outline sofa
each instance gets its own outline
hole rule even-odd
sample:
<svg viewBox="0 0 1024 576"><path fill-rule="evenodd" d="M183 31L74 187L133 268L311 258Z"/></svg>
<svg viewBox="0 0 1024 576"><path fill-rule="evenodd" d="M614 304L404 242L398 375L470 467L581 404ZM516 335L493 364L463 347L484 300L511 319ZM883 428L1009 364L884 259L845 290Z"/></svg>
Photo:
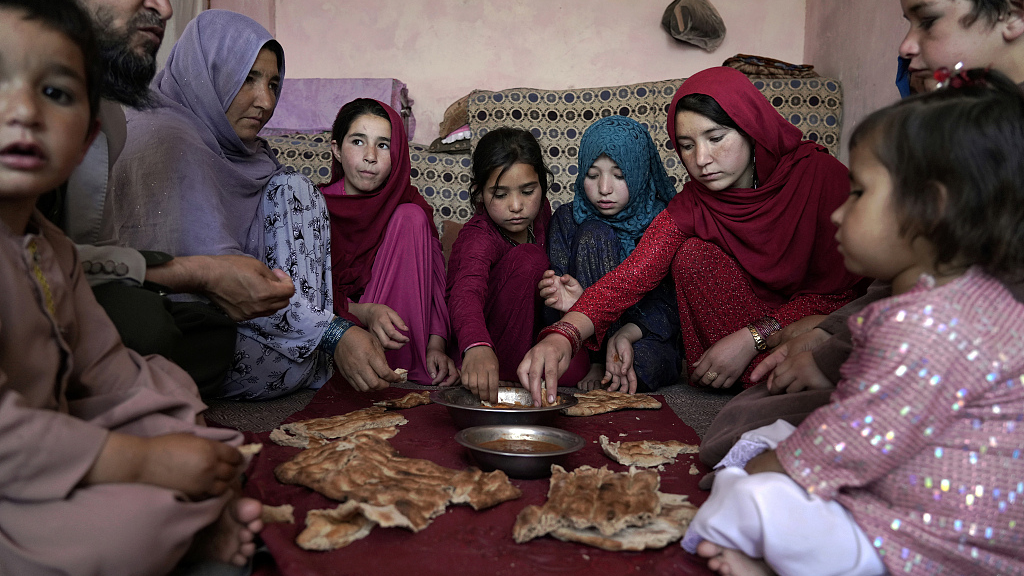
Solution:
<svg viewBox="0 0 1024 576"><path fill-rule="evenodd" d="M468 97L467 110L473 148L484 134L500 126L527 128L538 138L553 176L548 195L553 209L574 198L578 146L582 134L589 125L601 117L617 114L631 117L647 127L660 151L670 178L680 187L686 178L686 172L668 141L666 125L668 107L683 78L608 87L559 90L515 88L498 91L475 91ZM839 154L842 114L842 89L838 80L823 77L805 78L772 78L752 76L751 80L781 114L801 130L806 138L822 144L835 156ZM411 143L412 182L435 210L435 221L444 234L446 222L463 224L474 214L469 202L471 156L469 151L455 153L431 152L425 144ZM330 132L273 135L267 138L280 161L318 182L328 180L331 162ZM448 225L448 232L457 227Z"/></svg>

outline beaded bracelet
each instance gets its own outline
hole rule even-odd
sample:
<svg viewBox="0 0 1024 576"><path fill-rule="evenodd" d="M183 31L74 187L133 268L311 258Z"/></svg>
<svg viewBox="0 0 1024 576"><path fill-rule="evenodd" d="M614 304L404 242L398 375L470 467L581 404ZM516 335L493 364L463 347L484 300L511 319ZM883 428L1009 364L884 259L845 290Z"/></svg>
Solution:
<svg viewBox="0 0 1024 576"><path fill-rule="evenodd" d="M755 345L755 349L759 352L765 352L768 348L767 338L775 332L782 329L777 319L769 316L765 316L746 326L753 338Z"/></svg>
<svg viewBox="0 0 1024 576"><path fill-rule="evenodd" d="M579 352L582 347L583 343L582 335L577 327L571 323L566 321L558 321L553 324L541 330L538 337L538 340L549 334L556 333L561 335L567 339L570 343L573 357Z"/></svg>
<svg viewBox="0 0 1024 576"><path fill-rule="evenodd" d="M338 344L342 337L348 329L354 326L354 322L338 316L334 316L324 333L318 346L323 351L333 355Z"/></svg>

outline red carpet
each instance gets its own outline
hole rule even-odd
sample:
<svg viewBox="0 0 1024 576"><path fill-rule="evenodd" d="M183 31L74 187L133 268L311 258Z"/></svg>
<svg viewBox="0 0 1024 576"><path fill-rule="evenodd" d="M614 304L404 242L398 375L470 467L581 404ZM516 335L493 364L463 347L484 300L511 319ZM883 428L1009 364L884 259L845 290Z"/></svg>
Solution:
<svg viewBox="0 0 1024 576"><path fill-rule="evenodd" d="M593 576L637 574L711 575L702 560L685 552L676 543L660 550L637 552L611 552L547 537L516 545L512 538L512 527L521 508L545 502L549 480L512 480L523 492L523 497L480 512L466 506L451 506L428 527L416 534L400 528L375 528L369 536L335 552L310 552L299 549L293 541L303 527L307 509L334 508L339 504L303 487L282 485L273 477L273 467L291 458L299 449L274 445L265 434L249 434L249 441L263 441L264 447L249 468L246 493L270 505L293 504L297 524L271 524L261 533L276 565L256 565L257 576L370 575L430 576L481 575L514 576L587 574ZM623 411L588 417L559 417L555 424L587 438L588 445L566 459L563 465L568 471L584 464L618 471L627 469L606 457L595 440L603 433L613 441L674 439L699 444L697 434L665 405L659 410ZM443 406L433 404L402 411L408 421L390 441L403 456L427 459L450 468L461 469L471 465L464 448L453 440L456 430ZM333 380L316 395L308 406L287 421L341 414L371 405L374 400L399 397L409 391L395 388L363 395ZM696 483L707 470L694 455L682 455L661 474L661 492L688 494L695 505L702 503L708 494L699 490ZM697 464L700 474L690 475L691 464Z"/></svg>

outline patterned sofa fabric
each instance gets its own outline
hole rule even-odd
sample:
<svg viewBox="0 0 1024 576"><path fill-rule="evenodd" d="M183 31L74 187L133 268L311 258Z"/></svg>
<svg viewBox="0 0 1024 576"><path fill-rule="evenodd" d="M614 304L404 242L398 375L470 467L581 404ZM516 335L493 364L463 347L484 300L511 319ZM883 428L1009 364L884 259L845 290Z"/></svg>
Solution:
<svg viewBox="0 0 1024 576"><path fill-rule="evenodd" d="M585 129L598 118L614 114L628 115L647 127L659 148L668 173L678 187L686 178L685 170L669 143L666 130L667 110L673 96L683 79L601 88L586 88L554 91L521 88L498 91L476 91L470 97L468 106L474 149L480 137L496 127L510 126L528 129L538 138L554 177L549 194L553 208L572 200L577 169L578 144ZM838 157L842 112L842 91L838 81L830 78L777 79L752 78L754 84L783 116L803 131L805 138L818 142ZM411 144L412 182L435 209L435 221L440 225L446 219L464 224L473 215L469 194L471 160L469 153L453 154L429 152L426 145ZM284 135L267 138L282 163L306 175L317 183L329 180L331 158L329 133Z"/></svg>

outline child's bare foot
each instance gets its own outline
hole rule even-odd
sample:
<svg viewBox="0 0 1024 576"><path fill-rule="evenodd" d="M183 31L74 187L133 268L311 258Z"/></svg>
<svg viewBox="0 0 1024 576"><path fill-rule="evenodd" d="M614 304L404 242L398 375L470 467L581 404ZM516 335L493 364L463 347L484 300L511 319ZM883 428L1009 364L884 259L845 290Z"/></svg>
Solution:
<svg viewBox="0 0 1024 576"><path fill-rule="evenodd" d="M584 378L580 380L577 386L580 389L588 391L598 389L604 389L608 385L601 383L605 373L605 367L603 364L595 363L591 365L590 369Z"/></svg>
<svg viewBox="0 0 1024 576"><path fill-rule="evenodd" d="M192 546L185 559L186 562L212 561L244 567L255 552L254 536L264 528L261 520L262 504L253 498L239 497L228 502L217 521L195 535Z"/></svg>
<svg viewBox="0 0 1024 576"><path fill-rule="evenodd" d="M724 548L706 540L700 543L697 548L697 554L708 559L708 568L724 576L771 576L776 573L762 560L754 559L735 549Z"/></svg>

